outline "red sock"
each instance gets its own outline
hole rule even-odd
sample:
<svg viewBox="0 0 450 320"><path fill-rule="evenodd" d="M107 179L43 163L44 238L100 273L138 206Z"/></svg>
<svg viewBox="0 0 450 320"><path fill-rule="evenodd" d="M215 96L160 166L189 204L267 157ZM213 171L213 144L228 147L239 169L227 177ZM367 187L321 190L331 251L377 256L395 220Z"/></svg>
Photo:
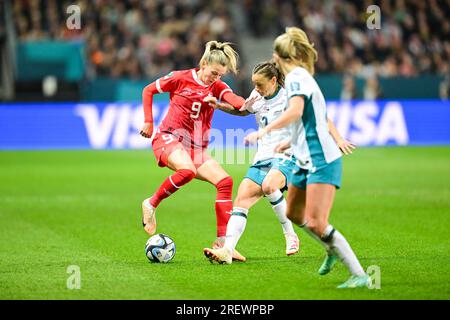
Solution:
<svg viewBox="0 0 450 320"><path fill-rule="evenodd" d="M150 204L155 208L159 205L161 201L168 197L179 189L180 187L189 182L195 177L195 173L188 169L182 169L177 171L172 175L167 178L161 185L155 193L150 200Z"/></svg>
<svg viewBox="0 0 450 320"><path fill-rule="evenodd" d="M220 181L216 184L217 192L216 202L215 207L216 212L217 232L217 237L227 236L226 235L228 220L230 219L233 206L232 200L232 196L233 182L232 178L228 176Z"/></svg>

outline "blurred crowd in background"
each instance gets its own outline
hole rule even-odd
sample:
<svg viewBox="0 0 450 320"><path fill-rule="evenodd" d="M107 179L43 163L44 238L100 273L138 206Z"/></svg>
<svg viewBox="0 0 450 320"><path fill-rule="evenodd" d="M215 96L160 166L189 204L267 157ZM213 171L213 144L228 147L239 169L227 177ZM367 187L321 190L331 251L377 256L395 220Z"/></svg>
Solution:
<svg viewBox="0 0 450 320"><path fill-rule="evenodd" d="M450 0L392 0L376 1L370 0L302 1L266 0L246 0L239 3L247 22L247 32L256 37L274 37L283 32L286 26L299 26L306 31L319 53L319 59L316 66L316 73L345 73L343 96L353 97L352 81L354 76L368 79L369 95L382 98L382 93L377 86L377 77L405 76L410 77L426 74L437 74L448 75L450 71ZM18 36L20 40L67 39L85 41L89 66L87 74L89 78L105 76L114 78L153 79L174 69L184 69L196 66L203 52L205 42L211 39L234 42L239 50L240 32L233 21L228 2L217 0L133 0L117 1L113 0L77 1L82 13L82 30L70 30L66 28L66 8L73 3L69 1L43 0L13 0L14 19ZM370 4L378 4L381 9L381 30L368 30L366 23L369 14L365 11Z"/></svg>
<svg viewBox="0 0 450 320"><path fill-rule="evenodd" d="M426 73L449 73L450 43L450 0L392 0L376 1L370 0L310 1L258 0L246 0L246 13L250 22L248 26L256 37L268 34L276 35L282 33L285 27L294 25L303 28L319 52L319 58L316 68L318 73L348 73L366 78L375 75L384 77L395 76L413 76ZM371 4L378 4L381 10L381 30L370 30L367 26L367 19L371 14L366 11Z"/></svg>
<svg viewBox="0 0 450 320"><path fill-rule="evenodd" d="M171 70L196 67L203 52L205 43L212 39L237 43L236 34L225 2L218 0L193 1L157 0L133 0L117 1L113 0L77 1L82 13L82 27L80 31L67 29L65 8L72 4L71 1L41 0L14 1L14 9L17 32L20 39L34 40L47 38L52 39L85 39L90 66L89 76L127 77L137 79L144 77L154 78Z"/></svg>

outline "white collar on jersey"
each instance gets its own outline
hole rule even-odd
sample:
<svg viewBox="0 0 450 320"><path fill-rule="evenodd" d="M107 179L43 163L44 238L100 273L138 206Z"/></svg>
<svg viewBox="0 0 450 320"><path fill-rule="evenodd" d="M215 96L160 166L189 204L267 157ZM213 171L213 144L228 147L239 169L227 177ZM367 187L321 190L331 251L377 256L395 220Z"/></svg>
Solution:
<svg viewBox="0 0 450 320"><path fill-rule="evenodd" d="M200 85L206 87L207 87L209 86L204 83L198 78L197 71L196 69L192 69L192 75L195 81Z"/></svg>

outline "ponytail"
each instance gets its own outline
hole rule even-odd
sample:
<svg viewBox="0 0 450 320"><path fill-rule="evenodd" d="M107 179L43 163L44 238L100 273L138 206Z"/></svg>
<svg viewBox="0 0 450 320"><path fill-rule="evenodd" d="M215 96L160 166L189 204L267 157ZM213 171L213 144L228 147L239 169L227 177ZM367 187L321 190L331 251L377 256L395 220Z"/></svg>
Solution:
<svg viewBox="0 0 450 320"><path fill-rule="evenodd" d="M312 75L314 75L314 65L318 58L318 54L313 45L309 40L305 32L299 28L293 27L287 27L285 33L277 37L274 43L274 50L280 58L294 61L292 62L304 68Z"/></svg>
<svg viewBox="0 0 450 320"><path fill-rule="evenodd" d="M231 47L231 43L227 42L209 41L206 45L205 51L200 61L200 67L205 63L209 64L216 63L228 67L226 68L236 74L238 71L237 67L238 61L238 55L236 51Z"/></svg>
<svg viewBox="0 0 450 320"><path fill-rule="evenodd" d="M253 70L253 74L261 74L267 78L268 79L272 79L274 76L277 80L277 83L282 87L284 87L285 77L283 73L277 67L275 63L271 61L266 61L256 65Z"/></svg>

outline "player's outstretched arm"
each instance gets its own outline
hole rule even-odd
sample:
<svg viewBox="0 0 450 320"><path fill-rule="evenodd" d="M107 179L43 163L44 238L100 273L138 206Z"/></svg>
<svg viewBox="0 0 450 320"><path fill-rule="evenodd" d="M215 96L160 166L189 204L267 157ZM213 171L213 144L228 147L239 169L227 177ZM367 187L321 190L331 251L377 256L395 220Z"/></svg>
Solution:
<svg viewBox="0 0 450 320"><path fill-rule="evenodd" d="M330 118L327 118L328 128L330 133L338 146L342 152L346 155L348 155L352 153L352 152L356 147L355 145L342 137L339 132Z"/></svg>
<svg viewBox="0 0 450 320"><path fill-rule="evenodd" d="M234 107L234 108L239 110L240 109L245 105L246 100L240 96L235 94L231 91L228 91L223 94L222 101L229 104Z"/></svg>
<svg viewBox="0 0 450 320"><path fill-rule="evenodd" d="M262 138L266 134L274 130L283 128L296 121L302 116L304 107L304 98L301 96L295 96L289 99L289 108L278 118L265 127L259 130L248 135L244 139L244 144L256 144L258 139Z"/></svg>
<svg viewBox="0 0 450 320"><path fill-rule="evenodd" d="M204 102L206 102L213 108L217 110L221 110L222 111L233 115L242 116L246 116L250 114L247 110L237 109L230 104L228 103L223 102L219 102L216 97L210 96L209 96L204 99Z"/></svg>

